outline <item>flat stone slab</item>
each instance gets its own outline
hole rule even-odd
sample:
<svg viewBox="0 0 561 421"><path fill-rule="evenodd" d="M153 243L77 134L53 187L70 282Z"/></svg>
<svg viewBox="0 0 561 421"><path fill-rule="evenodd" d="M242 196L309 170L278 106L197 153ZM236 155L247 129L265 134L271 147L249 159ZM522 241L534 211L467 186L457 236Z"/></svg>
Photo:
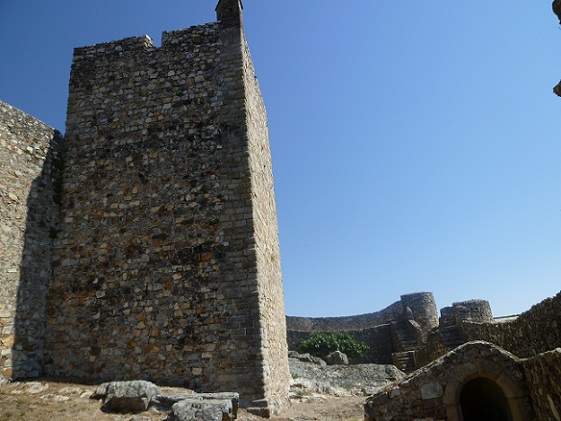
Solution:
<svg viewBox="0 0 561 421"><path fill-rule="evenodd" d="M173 405L170 413L164 421L232 421L235 419L231 400L221 400L217 399L201 400L195 398L183 400Z"/></svg>

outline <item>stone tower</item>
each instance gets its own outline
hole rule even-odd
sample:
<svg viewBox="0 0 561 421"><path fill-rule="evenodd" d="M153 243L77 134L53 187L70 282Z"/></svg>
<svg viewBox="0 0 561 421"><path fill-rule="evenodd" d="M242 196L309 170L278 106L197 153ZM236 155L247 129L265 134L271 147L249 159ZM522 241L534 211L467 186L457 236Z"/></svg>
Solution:
<svg viewBox="0 0 561 421"><path fill-rule="evenodd" d="M218 22L163 34L161 47L156 48L149 37L136 37L76 49L71 73L60 223L54 245L45 345L45 373L54 376L70 376L86 379L148 379L161 384L182 385L203 391L240 391L242 404L266 414L282 405L287 398L289 378L278 234L266 114L242 26L242 3L238 0L221 0L216 7Z"/></svg>

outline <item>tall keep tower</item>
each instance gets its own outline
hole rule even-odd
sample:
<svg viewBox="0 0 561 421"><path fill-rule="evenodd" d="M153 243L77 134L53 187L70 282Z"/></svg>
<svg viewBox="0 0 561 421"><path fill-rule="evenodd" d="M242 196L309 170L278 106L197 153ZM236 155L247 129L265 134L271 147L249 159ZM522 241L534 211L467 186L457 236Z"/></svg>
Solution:
<svg viewBox="0 0 561 421"><path fill-rule="evenodd" d="M207 391L238 390L244 405L269 413L287 400L289 377L278 234L266 114L242 27L242 3L238 0L221 0L216 9L219 22L163 34L161 47L156 48L149 37L137 37L76 49L71 74L67 121L65 167L59 231L54 245L53 272L49 296L45 345L45 370L48 375L96 379L149 379L161 384L182 385Z"/></svg>

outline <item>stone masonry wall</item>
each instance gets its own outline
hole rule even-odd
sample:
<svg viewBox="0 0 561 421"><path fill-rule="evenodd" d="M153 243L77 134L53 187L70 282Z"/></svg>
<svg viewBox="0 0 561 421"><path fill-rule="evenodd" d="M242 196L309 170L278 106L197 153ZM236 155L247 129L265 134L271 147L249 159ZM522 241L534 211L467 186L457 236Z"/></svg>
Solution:
<svg viewBox="0 0 561 421"><path fill-rule="evenodd" d="M365 401L365 421L383 421L387 420L404 421L440 421L444 420L455 421L464 419L461 415L460 396L463 387L473 379L485 379L496 385L504 393L514 420L525 421L534 419L529 390L525 381L522 362L511 354L489 343L483 342L471 342L453 350L441 358L418 370L404 379L383 388Z"/></svg>
<svg viewBox="0 0 561 421"><path fill-rule="evenodd" d="M354 330L347 331L354 339L366 343L369 347L364 356L359 359L353 360L352 363L365 363L388 364L393 364L392 355L394 351L394 344L392 338L392 328L390 324L384 324L370 329ZM310 338L313 332L288 331L287 341L289 349L294 351L298 351L301 342Z"/></svg>
<svg viewBox="0 0 561 421"><path fill-rule="evenodd" d="M42 373L43 345L45 325L45 306L50 275L51 253L51 239L55 231L56 214L57 186L59 134L45 124L22 112L0 101L0 295L0 379L38 376Z"/></svg>
<svg viewBox="0 0 561 421"><path fill-rule="evenodd" d="M393 320L397 320L403 312L401 301L397 301L381 311L359 315L338 317L318 317L320 318L307 317L287 316L287 330L292 331L309 332L357 330L375 327L384 324L388 323Z"/></svg>
<svg viewBox="0 0 561 421"><path fill-rule="evenodd" d="M262 350L264 357L265 394L272 403L273 407L288 405L288 388L290 381L290 375L287 356L288 354L284 296L282 285L279 237L275 201L271 154L268 133L268 125L266 111L251 59L247 42L243 36L242 43L244 50L244 75L247 103L246 114L247 118L249 147L252 152L249 157L249 164L252 177L251 191L253 207L253 214L257 263L257 284L259 288L260 322L261 328Z"/></svg>
<svg viewBox="0 0 561 421"><path fill-rule="evenodd" d="M401 299L384 309L377 312L353 316L316 318L287 316L287 327L289 331L310 332L358 330L372 328L398 320L404 313L406 307L410 307L413 312L415 320L419 322L425 329L430 329L438 325L438 315L433 295L432 293L414 293L401 296Z"/></svg>
<svg viewBox="0 0 561 421"><path fill-rule="evenodd" d="M46 373L99 380L144 378L165 384L183 385L204 391L239 390L243 404L261 406L265 412L281 404L288 387L285 326L281 319L284 311L270 152L268 146L266 116L241 28L233 24L215 23L163 34L162 48L155 48L147 36L76 49L72 71L67 123L67 151L60 231L54 245L53 275L48 312Z"/></svg>
<svg viewBox="0 0 561 421"><path fill-rule="evenodd" d="M561 387L559 381L561 377L561 349L559 348L552 351L538 355L523 362L524 370L531 394L534 411L536 412L537 419L542 420L561 420Z"/></svg>
<svg viewBox="0 0 561 421"><path fill-rule="evenodd" d="M516 318L502 322L481 323L469 322L464 323L462 329L467 340L483 340L494 343L520 357L529 357L561 347L561 292L557 296L546 299L533 307Z"/></svg>
<svg viewBox="0 0 561 421"><path fill-rule="evenodd" d="M315 332L346 331L356 339L367 344L370 348L360 362L385 364L393 362L392 353L401 350L402 345L399 340L395 340L396 331L405 319L412 317L425 332L437 326L438 320L436 305L432 293L423 292L403 295L399 301L378 312L354 316L317 318L295 317L287 316L287 322L288 330L287 334L289 349L297 351L300 343L311 336ZM420 345L416 333L406 332L405 336L401 335L400 338L409 343L414 343L415 347Z"/></svg>

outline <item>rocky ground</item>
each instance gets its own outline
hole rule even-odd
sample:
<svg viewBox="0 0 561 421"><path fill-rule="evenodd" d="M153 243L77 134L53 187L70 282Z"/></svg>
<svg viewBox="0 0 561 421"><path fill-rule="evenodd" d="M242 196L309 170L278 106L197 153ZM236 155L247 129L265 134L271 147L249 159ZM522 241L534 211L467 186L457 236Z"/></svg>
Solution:
<svg viewBox="0 0 561 421"><path fill-rule="evenodd" d="M392 366L366 365L354 366L327 366L291 358L290 363L293 380L291 390L292 405L271 421L363 421L363 402L368 394L391 381L403 377L403 373ZM38 420L61 421L65 420L82 421L112 420L133 421L162 421L168 415L151 410L137 415L129 414L110 414L101 411L102 402L90 398L97 386L93 386L43 379L38 381L8 383L0 386L0 421L23 420L34 421ZM262 421L264 420L241 409L238 414L238 421ZM162 392L170 394L188 393L185 389L169 388L162 388Z"/></svg>

